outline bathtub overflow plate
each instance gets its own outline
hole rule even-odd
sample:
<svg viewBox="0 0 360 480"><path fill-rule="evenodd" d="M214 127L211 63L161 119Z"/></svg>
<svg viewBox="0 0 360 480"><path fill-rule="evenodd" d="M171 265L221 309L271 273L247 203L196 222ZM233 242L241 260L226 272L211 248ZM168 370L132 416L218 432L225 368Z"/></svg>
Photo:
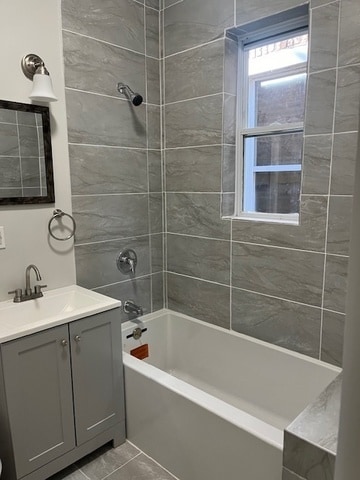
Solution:
<svg viewBox="0 0 360 480"><path fill-rule="evenodd" d="M138 327L133 330L133 335L132 335L135 340L137 340L141 338L143 332L141 328L139 327Z"/></svg>

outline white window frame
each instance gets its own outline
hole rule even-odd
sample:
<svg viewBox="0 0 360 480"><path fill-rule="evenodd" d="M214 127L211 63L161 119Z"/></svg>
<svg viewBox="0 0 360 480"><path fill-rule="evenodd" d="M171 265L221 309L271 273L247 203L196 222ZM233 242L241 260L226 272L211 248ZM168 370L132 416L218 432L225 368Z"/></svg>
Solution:
<svg viewBox="0 0 360 480"><path fill-rule="evenodd" d="M255 96L249 97L254 91L249 84L248 67L248 51L253 48L269 44L273 38L275 42L287 38L308 33L308 26L301 17L297 25L291 22L291 28L286 28L286 25L279 25L265 31L256 33L239 40L237 104L236 175L235 200L235 217L260 221L299 224L299 213L289 214L255 212L255 172L262 172L301 171L303 165L299 164L258 166L246 161L244 157L244 143L246 139L278 134L295 133L302 133L304 129L304 122L260 127L247 127L255 122L248 118L248 105L252 98L255 103ZM267 80L281 76L308 73L308 61L292 66L275 70L271 73L261 73L253 77L253 84L262 77ZM255 113L255 108L251 111Z"/></svg>

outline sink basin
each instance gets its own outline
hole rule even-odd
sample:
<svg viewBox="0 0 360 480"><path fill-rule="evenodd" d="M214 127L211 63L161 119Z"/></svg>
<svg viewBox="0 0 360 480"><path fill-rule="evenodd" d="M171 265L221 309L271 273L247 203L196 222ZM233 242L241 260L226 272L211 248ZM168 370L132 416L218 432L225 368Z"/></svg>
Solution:
<svg viewBox="0 0 360 480"><path fill-rule="evenodd" d="M20 303L15 303L11 300L0 303L0 341L3 342L47 328L62 324L120 306L121 302L73 284L72 286L52 290L44 293L44 297Z"/></svg>

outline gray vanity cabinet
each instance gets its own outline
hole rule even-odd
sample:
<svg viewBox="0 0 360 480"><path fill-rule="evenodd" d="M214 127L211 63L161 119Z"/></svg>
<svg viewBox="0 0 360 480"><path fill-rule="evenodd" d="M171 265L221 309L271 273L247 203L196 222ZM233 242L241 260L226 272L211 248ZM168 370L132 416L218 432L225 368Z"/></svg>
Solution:
<svg viewBox="0 0 360 480"><path fill-rule="evenodd" d="M8 429L7 441L0 430L0 445L9 444L6 449L0 448L0 456L3 455L4 475L6 479L24 479L35 480L48 478L52 474L72 463L101 445L112 440L116 446L125 440L122 360L121 325L118 309L104 312L57 327L52 328L2 344L1 349L2 379L3 389L0 395L2 425ZM7 419L4 423L5 410Z"/></svg>
<svg viewBox="0 0 360 480"><path fill-rule="evenodd" d="M68 343L68 327L65 325L12 341L2 346L2 356L6 398L17 474L19 478L47 463L75 447L75 435L73 421L73 415L72 392L70 370L70 354L68 346L64 346L60 343L64 340Z"/></svg>
<svg viewBox="0 0 360 480"><path fill-rule="evenodd" d="M77 444L82 444L98 434L119 422L123 408L123 384L122 379L119 375L117 365L121 365L122 360L121 329L120 319L115 322L106 315L98 315L95 317L91 317L69 324L70 331L72 366L76 432Z"/></svg>

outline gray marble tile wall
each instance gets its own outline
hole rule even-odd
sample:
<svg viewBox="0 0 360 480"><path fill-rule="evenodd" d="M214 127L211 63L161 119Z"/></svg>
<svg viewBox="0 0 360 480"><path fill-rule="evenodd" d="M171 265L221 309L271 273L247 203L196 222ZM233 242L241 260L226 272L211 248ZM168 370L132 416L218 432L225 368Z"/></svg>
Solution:
<svg viewBox="0 0 360 480"><path fill-rule="evenodd" d="M283 471L282 480L298 479L303 480L333 480L334 474L337 446L341 393L342 377L340 373L335 379L319 396L314 402L307 406L305 410L286 428L284 436L283 465Z"/></svg>
<svg viewBox="0 0 360 480"><path fill-rule="evenodd" d="M225 39L224 30L304 4L304 0L222 0L165 0L161 10L162 78L164 178L166 213L166 270L167 307L337 365L341 365L350 220L358 125L360 82L359 30L360 12L359 0L310 0L310 47L301 204L301 221L299 226L280 225L221 218L221 200L230 211L233 202L234 180L235 107L236 49L232 40ZM224 79L224 69L235 72ZM225 177L226 183L222 199L222 181Z"/></svg>
<svg viewBox="0 0 360 480"><path fill-rule="evenodd" d="M72 189L73 213L78 225L75 247L77 284L122 300L130 299L143 306L145 314L163 307L163 234L162 165L160 137L160 99L159 0L136 1L132 0L62 0L63 39L69 146ZM133 248L138 256L137 273L124 275L116 268L116 259L119 252L126 248ZM144 103L137 108L117 92L117 82L123 82L144 96ZM123 312L123 321L131 318Z"/></svg>

